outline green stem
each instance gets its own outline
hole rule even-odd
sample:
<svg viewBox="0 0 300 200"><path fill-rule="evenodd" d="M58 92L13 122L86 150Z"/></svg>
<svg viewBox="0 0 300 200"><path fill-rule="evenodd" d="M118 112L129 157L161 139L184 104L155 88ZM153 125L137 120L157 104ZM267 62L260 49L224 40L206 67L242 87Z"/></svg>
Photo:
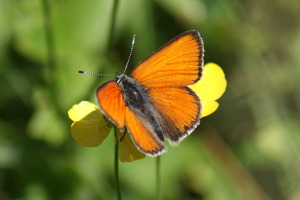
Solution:
<svg viewBox="0 0 300 200"><path fill-rule="evenodd" d="M116 19L117 13L119 2L119 0L114 0L112 11L111 20L109 34L109 42L108 47L111 51L113 48L113 42L115 30Z"/></svg>
<svg viewBox="0 0 300 200"><path fill-rule="evenodd" d="M120 190L119 177L119 143L117 129L118 128L114 127L115 144L115 148L114 165L115 178L116 184L116 188L117 192L118 200L121 200L122 199Z"/></svg>
<svg viewBox="0 0 300 200"><path fill-rule="evenodd" d="M159 155L156 159L156 199L159 200L160 198L160 191L161 187L160 183L161 185L160 176L160 167L161 159Z"/></svg>
<svg viewBox="0 0 300 200"><path fill-rule="evenodd" d="M44 28L45 32L45 37L47 56L47 63L44 71L43 74L45 78L45 82L44 83L49 93L49 100L51 101L52 105L55 110L57 115L61 120L65 120L65 109L64 109L59 105L61 105L60 98L57 98L58 90L56 78L57 72L57 64L56 60L55 43L55 39L53 30L53 26L51 12L51 6L49 2L49 0L41 0L43 11Z"/></svg>
<svg viewBox="0 0 300 200"><path fill-rule="evenodd" d="M44 23L45 35L46 39L47 53L47 65L46 75L50 76L48 81L53 84L53 76L51 76L56 66L55 59L55 52L54 38L52 30L52 22L51 17L50 6L48 0L42 0L43 11Z"/></svg>

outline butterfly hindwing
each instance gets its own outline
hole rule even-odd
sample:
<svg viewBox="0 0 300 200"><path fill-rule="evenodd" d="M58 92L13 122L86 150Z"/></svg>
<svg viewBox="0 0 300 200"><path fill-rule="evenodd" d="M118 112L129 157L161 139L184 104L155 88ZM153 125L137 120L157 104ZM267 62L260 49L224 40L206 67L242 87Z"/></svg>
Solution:
<svg viewBox="0 0 300 200"><path fill-rule="evenodd" d="M126 126L134 142L141 151L150 156L156 156L166 151L166 148L163 143L158 137L153 130L153 128L147 121L143 121L131 110L127 107L125 109L125 120Z"/></svg>
<svg viewBox="0 0 300 200"><path fill-rule="evenodd" d="M162 120L161 124L163 131L165 137L169 139L172 143L176 143L180 142L183 138L191 133L196 127L200 123L201 109L201 104L199 99L197 95L193 91L186 87L180 88L172 87L174 88L159 88L151 89L149 92L151 100L154 104L159 112L161 116L160 117Z"/></svg>

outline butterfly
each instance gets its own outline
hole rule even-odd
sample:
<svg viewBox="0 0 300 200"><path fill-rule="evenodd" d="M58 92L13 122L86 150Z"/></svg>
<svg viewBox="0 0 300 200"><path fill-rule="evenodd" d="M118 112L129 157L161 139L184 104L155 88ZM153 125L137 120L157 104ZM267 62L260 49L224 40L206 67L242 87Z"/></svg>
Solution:
<svg viewBox="0 0 300 200"><path fill-rule="evenodd" d="M183 33L171 40L138 65L133 71L130 77L124 74L116 74L115 81L109 81L98 87L96 93L100 109L107 118L110 119L119 130L128 132L137 148L143 153L149 156L158 156L166 151L166 147L164 143L165 138L172 144L177 144L194 130L200 124L201 110L202 108L200 99L193 90L187 87L196 82L201 78L203 67L204 48L203 41L199 33L195 30L191 30Z"/></svg>

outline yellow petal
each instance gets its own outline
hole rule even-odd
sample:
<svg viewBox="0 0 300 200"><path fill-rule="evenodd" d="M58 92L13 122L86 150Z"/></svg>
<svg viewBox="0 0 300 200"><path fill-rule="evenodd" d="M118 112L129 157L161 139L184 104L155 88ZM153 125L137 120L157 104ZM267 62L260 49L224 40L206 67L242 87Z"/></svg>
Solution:
<svg viewBox="0 0 300 200"><path fill-rule="evenodd" d="M218 102L214 101L206 101L202 102L202 107L203 107L201 115L201 117L204 117L209 115L216 111L219 105Z"/></svg>
<svg viewBox="0 0 300 200"><path fill-rule="evenodd" d="M78 104L75 104L68 112L69 118L74 121L78 121L85 117L90 113L96 110L99 110L96 105L87 101L82 101Z"/></svg>
<svg viewBox="0 0 300 200"><path fill-rule="evenodd" d="M203 74L200 80L194 84L190 86L196 93L199 97L202 103L202 117L204 117L212 113L217 109L219 104L215 101L218 99L222 96L225 91L227 84L227 82L225 78L225 75L221 67L214 63L209 63L204 66L203 70Z"/></svg>
<svg viewBox="0 0 300 200"><path fill-rule="evenodd" d="M75 121L71 126L71 134L76 141L81 145L91 147L97 146L102 143L109 133L111 128L104 118L103 114L100 111L95 105L86 101L80 103L75 105L70 109L68 113L70 118Z"/></svg>
<svg viewBox="0 0 300 200"><path fill-rule="evenodd" d="M121 162L131 162L136 160L141 159L145 157L145 155L140 152L135 145L132 140L128 132L124 134L125 133L122 133L118 132L118 138L120 142L119 145L119 157Z"/></svg>

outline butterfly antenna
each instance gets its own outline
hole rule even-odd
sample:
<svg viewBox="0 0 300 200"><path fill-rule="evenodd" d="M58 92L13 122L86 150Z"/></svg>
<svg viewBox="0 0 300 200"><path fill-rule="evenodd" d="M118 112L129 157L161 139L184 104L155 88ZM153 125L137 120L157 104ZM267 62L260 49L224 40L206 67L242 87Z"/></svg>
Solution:
<svg viewBox="0 0 300 200"><path fill-rule="evenodd" d="M134 42L135 44L135 39L136 35L133 35L131 46L130 52L126 65L124 70L123 73L124 74L127 68L132 54L133 50Z"/></svg>
<svg viewBox="0 0 300 200"><path fill-rule="evenodd" d="M79 70L78 73L86 74L100 76L114 76L110 74L106 74L92 73L88 72Z"/></svg>

